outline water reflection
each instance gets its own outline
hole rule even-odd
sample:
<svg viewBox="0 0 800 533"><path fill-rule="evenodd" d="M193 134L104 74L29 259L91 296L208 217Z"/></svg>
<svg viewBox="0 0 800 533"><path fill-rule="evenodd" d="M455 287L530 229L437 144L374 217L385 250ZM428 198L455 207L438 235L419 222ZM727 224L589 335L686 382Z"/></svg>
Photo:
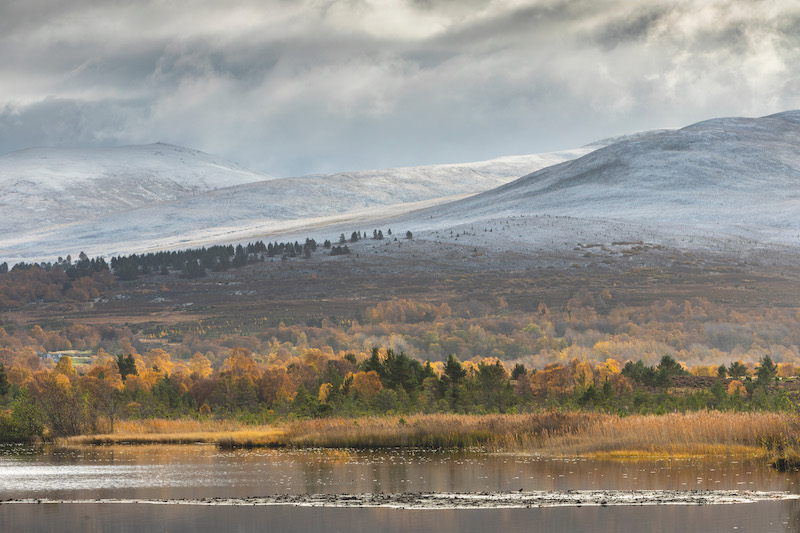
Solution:
<svg viewBox="0 0 800 533"><path fill-rule="evenodd" d="M635 490L658 489L681 490L751 490L800 492L800 476L796 473L778 473L760 460L729 458L625 461L576 459L546 459L516 455L494 455L468 452L448 453L412 450L365 451L317 450L271 450L267 449L223 451L208 445L184 446L154 446L46 447L0 447L0 498L41 497L177 498L236 497L281 494L447 491L451 492L601 489Z"/></svg>
<svg viewBox="0 0 800 533"><path fill-rule="evenodd" d="M321 450L244 450L222 451L211 445L189 446L109 446L76 448L11 446L0 447L0 499L32 497L51 498L129 498L160 499L251 496L285 494L392 492L473 492L482 491L610 489L628 490L661 489L675 490L714 489L800 492L800 475L776 472L762 461L733 458L618 461L547 459L516 455L490 455L478 453L441 453L417 450L361 451ZM286 507L247 508L108 504L0 505L0 525L7 531L99 530L106 531L367 531L505 531L800 531L800 501L787 501L737 505L543 509L406 511L389 509L317 509Z"/></svg>

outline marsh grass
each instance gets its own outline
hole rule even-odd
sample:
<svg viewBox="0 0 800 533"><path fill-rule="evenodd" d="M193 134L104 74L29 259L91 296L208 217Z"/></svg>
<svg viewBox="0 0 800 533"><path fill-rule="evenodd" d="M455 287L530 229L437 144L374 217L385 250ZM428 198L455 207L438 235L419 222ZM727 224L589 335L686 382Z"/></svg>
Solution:
<svg viewBox="0 0 800 533"><path fill-rule="evenodd" d="M659 456L734 455L764 455L770 453L770 444L786 434L800 435L800 425L793 416L770 413L729 413L712 411L661 415L639 415L627 417L583 412L563 413L556 412L521 415L426 415L409 418L402 423L398 417L312 420L297 422L288 427L284 439L288 446L365 448L396 447L455 448L479 447L487 451L528 452L551 456L646 457Z"/></svg>
<svg viewBox="0 0 800 533"><path fill-rule="evenodd" d="M186 444L204 443L216 444L222 447L241 447L274 446L279 445L283 434L281 429L271 426L248 426L232 420L157 419L120 421L116 424L114 433L68 437L61 441L66 444Z"/></svg>
<svg viewBox="0 0 800 533"><path fill-rule="evenodd" d="M554 435L544 443L542 450L546 454L576 456L624 457L663 456L764 454L766 444L786 431L790 421L787 415L771 413L732 413L709 411L707 412L678 413L624 417L607 416L579 432Z"/></svg>
<svg viewBox="0 0 800 533"><path fill-rule="evenodd" d="M179 444L210 443L224 448L278 446L353 449L404 447L440 449L474 448L495 452L516 452L565 457L588 456L614 458L706 456L717 455L747 455L763 457L774 462L778 468L790 469L800 467L800 419L797 415L770 413L734 413L714 411L657 415L637 415L626 417L586 412L553 412L507 415L434 415L367 417L355 419L334 418L294 421L283 427L245 425L234 421L218 420L148 420L119 422L113 434L70 437L61 441L66 444Z"/></svg>
<svg viewBox="0 0 800 533"><path fill-rule="evenodd" d="M287 428L285 438L287 446L357 448L412 447L445 449L479 447L493 451L522 449L533 444L538 445L554 435L579 432L591 426L601 415L590 413L566 413L551 412L539 414L509 415L453 415L443 414L402 417L374 417L354 419L335 418L294 422Z"/></svg>

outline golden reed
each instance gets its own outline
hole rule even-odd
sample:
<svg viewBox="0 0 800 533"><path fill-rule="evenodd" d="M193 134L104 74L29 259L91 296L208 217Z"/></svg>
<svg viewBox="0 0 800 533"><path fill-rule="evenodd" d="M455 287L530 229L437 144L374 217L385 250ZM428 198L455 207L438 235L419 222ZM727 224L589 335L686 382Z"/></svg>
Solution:
<svg viewBox="0 0 800 533"><path fill-rule="evenodd" d="M488 451L512 451L554 456L605 456L612 457L747 454L756 454L775 457L800 457L800 418L792 414L766 413L733 413L714 411L649 415L620 416L585 412L551 412L505 415L461 415L445 414L351 418L328 418L290 422L283 426L253 426L225 420L159 420L125 421L117 424L113 434L70 437L59 441L66 444L113 444L132 443L171 444L212 443L223 447L280 446L334 448L364 448L413 447L442 449L479 448Z"/></svg>

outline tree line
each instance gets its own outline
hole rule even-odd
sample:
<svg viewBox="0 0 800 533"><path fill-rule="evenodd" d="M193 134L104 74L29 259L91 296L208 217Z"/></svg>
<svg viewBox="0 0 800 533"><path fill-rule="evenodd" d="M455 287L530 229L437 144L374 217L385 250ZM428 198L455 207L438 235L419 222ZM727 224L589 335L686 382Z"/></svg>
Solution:
<svg viewBox="0 0 800 533"><path fill-rule="evenodd" d="M46 301L72 300L83 301L98 297L113 285L114 281L107 264L103 258L89 258L82 252L76 262L69 256L65 259L59 257L56 262L26 263L21 261L9 269L7 263L0 264L0 310L10 309L24 304L41 300Z"/></svg>
<svg viewBox="0 0 800 533"><path fill-rule="evenodd" d="M373 348L369 353L338 353L308 350L300 357L273 364L259 363L249 349L234 347L216 370L209 359L198 352L189 360L173 360L168 353L156 348L144 354L110 355L101 350L91 363L76 369L69 356L64 356L50 369L39 370L19 380L0 363L0 400L5 409L0 412L0 440L14 440L112 431L116 420L209 416L261 423L293 418L428 413L516 413L548 409L587 410L623 414L719 409L724 410L792 410L799 392L793 380L779 380L776 366L767 355L761 360L753 376L703 378L689 375L685 368L666 354L655 367L631 360L623 366L613 360L595 364L575 359L566 364L553 363L538 371L518 363L512 366L492 358L462 362L453 354L443 362L420 362L394 350Z"/></svg>

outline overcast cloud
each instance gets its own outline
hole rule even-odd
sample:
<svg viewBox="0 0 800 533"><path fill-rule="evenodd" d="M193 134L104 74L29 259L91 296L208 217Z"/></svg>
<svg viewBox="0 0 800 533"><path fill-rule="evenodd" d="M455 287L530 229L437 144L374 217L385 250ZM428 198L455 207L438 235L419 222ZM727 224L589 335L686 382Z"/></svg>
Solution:
<svg viewBox="0 0 800 533"><path fill-rule="evenodd" d="M0 153L33 146L99 146L166 142L203 150L278 176L369 168L466 161L574 147L608 136L637 130L680 126L718 116L759 116L800 107L800 4L795 0L427 0L117 1L4 0L0 6Z"/></svg>

